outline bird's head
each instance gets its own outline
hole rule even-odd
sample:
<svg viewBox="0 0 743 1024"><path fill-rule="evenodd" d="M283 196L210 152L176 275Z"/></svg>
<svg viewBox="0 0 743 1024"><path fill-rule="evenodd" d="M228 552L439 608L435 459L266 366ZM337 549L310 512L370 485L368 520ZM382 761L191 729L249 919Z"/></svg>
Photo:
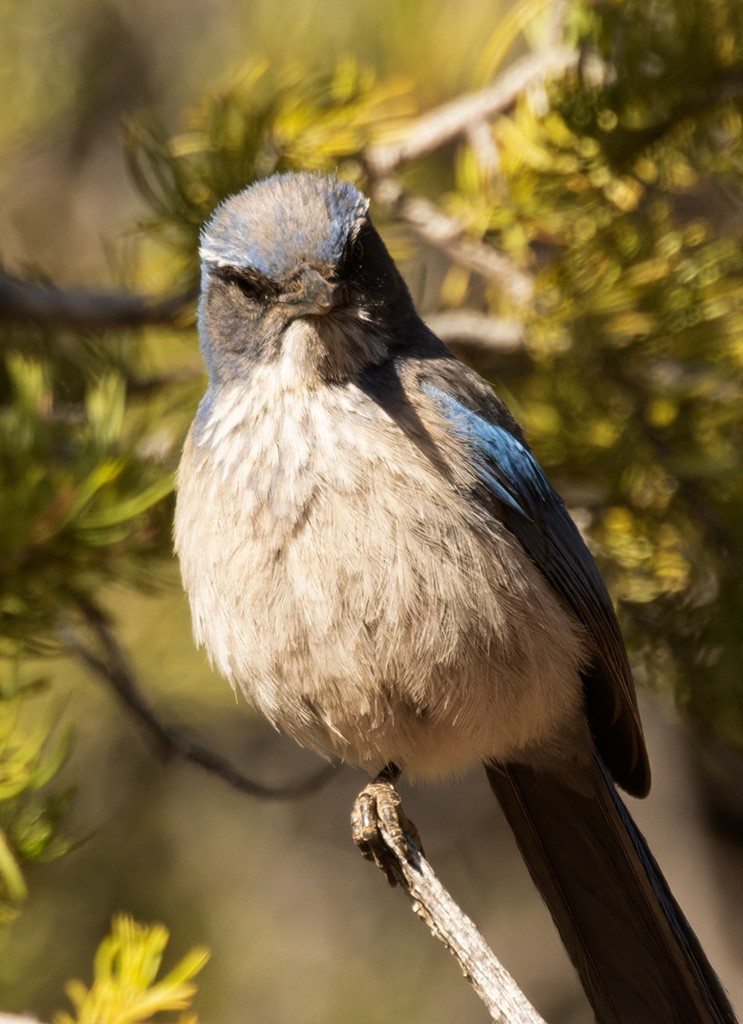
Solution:
<svg viewBox="0 0 743 1024"><path fill-rule="evenodd" d="M387 357L393 329L414 312L407 288L368 215L368 200L352 185L332 176L302 172L273 175L220 204L202 233L202 296L200 310L200 332L205 360L214 384L250 374L255 365L291 359L306 380L342 381Z"/></svg>

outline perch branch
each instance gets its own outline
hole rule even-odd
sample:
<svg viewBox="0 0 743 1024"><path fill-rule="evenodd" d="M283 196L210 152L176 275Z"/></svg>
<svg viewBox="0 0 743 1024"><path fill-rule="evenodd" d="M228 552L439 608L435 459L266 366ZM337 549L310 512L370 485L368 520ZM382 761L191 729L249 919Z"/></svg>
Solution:
<svg viewBox="0 0 743 1024"><path fill-rule="evenodd" d="M397 881L405 891L417 916L426 924L433 935L440 940L453 956L496 1024L545 1024L544 1020L531 1005L511 977L492 952L472 921L461 910L439 880L427 860L411 846L406 857L400 851L400 846L383 827L380 831L385 844L398 863Z"/></svg>

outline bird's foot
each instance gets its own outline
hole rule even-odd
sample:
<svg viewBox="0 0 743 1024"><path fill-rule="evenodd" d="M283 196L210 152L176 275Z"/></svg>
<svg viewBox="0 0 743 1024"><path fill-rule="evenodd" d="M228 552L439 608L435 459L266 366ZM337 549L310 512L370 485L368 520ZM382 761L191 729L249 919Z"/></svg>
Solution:
<svg viewBox="0 0 743 1024"><path fill-rule="evenodd" d="M365 787L355 800L351 815L352 839L364 857L373 862L381 869L392 887L402 881L401 859L410 860L412 854L423 853L417 828L404 813L399 794L393 785L400 773L396 766L389 766ZM385 837L393 844L391 850Z"/></svg>

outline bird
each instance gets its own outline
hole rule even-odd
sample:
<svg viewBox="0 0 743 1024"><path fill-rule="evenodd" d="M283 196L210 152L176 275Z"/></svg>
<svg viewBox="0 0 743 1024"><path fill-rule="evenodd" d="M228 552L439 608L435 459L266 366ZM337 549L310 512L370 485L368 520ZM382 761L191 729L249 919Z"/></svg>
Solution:
<svg viewBox="0 0 743 1024"><path fill-rule="evenodd" d="M409 290L370 217L369 201L355 185L334 174L291 170L259 180L222 202L202 229L199 335L209 382L185 442L178 472L174 540L196 639L219 672L278 728L306 747L361 769L375 782L442 779L482 764L534 881L545 899L599 1024L734 1024L729 999L617 791L644 796L651 780L630 665L611 599L585 542L510 412L491 385L457 359L417 314ZM361 846L375 791L372 784L364 804Z"/></svg>

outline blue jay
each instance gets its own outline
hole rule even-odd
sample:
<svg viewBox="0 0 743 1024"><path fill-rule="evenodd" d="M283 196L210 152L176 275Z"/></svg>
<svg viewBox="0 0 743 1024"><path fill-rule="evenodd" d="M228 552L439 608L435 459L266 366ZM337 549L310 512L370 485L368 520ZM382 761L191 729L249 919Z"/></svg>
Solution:
<svg viewBox="0 0 743 1024"><path fill-rule="evenodd" d="M199 326L209 384L184 447L179 473L175 541L196 635L218 670L275 724L302 744L361 768L373 778L402 771L415 780L443 777L482 763L601 1024L716 1024L735 1020L724 991L613 785L643 796L649 787L649 770L630 669L610 598L580 534L509 412L490 386L456 359L418 317L405 284L369 217L367 200L350 183L319 174L289 172L259 182L221 204L203 231Z"/></svg>

